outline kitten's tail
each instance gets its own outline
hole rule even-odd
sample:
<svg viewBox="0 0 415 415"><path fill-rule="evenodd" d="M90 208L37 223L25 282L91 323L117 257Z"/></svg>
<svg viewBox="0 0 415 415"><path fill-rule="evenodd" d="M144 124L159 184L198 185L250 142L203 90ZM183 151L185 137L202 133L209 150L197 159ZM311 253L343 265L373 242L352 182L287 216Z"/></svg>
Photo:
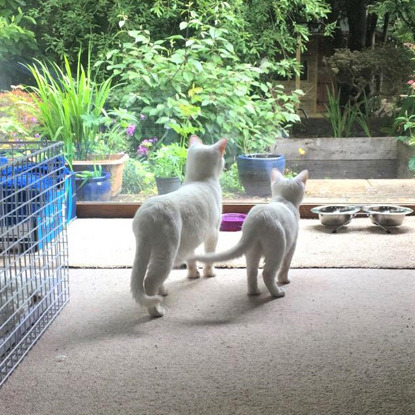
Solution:
<svg viewBox="0 0 415 415"><path fill-rule="evenodd" d="M137 240L136 254L135 255L131 277L131 281L130 286L132 295L136 302L145 307L149 308L158 306L162 302L162 297L157 295L153 296L149 296L145 293L144 284L144 280L146 273L151 254L151 247L143 243L141 243Z"/></svg>
<svg viewBox="0 0 415 415"><path fill-rule="evenodd" d="M204 254L196 255L189 259L199 261L205 263L224 262L236 258L241 257L246 251L251 243L248 237L242 234L241 238L235 246L225 251L217 253L208 253Z"/></svg>

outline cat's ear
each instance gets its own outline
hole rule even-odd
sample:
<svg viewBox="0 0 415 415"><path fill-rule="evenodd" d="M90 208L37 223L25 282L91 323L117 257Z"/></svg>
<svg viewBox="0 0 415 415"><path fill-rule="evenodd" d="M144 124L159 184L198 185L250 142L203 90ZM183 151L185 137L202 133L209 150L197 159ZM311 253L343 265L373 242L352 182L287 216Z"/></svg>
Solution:
<svg viewBox="0 0 415 415"><path fill-rule="evenodd" d="M223 156L225 152L227 143L227 139L225 138L223 138L221 139L214 145L218 147L221 155Z"/></svg>
<svg viewBox="0 0 415 415"><path fill-rule="evenodd" d="M274 183L275 181L280 180L284 178L283 174L277 168L273 168L271 171L271 183Z"/></svg>
<svg viewBox="0 0 415 415"><path fill-rule="evenodd" d="M308 170L303 170L297 175L295 179L304 183L305 184L309 177L309 175Z"/></svg>
<svg viewBox="0 0 415 415"><path fill-rule="evenodd" d="M189 147L190 147L195 144L203 144L202 140L197 136L195 135L191 135L189 141Z"/></svg>

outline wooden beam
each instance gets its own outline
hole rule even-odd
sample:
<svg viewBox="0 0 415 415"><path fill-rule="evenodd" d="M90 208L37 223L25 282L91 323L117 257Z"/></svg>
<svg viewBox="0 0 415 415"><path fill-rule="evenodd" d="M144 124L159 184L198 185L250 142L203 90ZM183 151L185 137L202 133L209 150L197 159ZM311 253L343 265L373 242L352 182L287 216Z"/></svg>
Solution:
<svg viewBox="0 0 415 415"><path fill-rule="evenodd" d="M136 202L126 203L120 202L77 202L77 218L133 218L142 203ZM248 202L228 202L223 205L223 213L248 213L252 207L260 203ZM311 208L322 205L315 203L305 203L300 206L300 218L313 219L317 218L317 215L311 212ZM410 204L394 203L403 206L411 208L415 211L415 202Z"/></svg>

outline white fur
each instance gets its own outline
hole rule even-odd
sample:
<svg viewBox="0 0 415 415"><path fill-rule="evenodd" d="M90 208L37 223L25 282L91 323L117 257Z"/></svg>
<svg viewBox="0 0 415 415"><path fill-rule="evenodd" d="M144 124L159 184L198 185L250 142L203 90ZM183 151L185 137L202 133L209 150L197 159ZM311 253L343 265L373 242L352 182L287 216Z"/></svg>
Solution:
<svg viewBox="0 0 415 415"><path fill-rule="evenodd" d="M203 145L197 137L193 136L188 152L185 178L182 187L177 191L148 199L137 212L133 221L133 230L136 240L136 249L131 278L131 291L133 296L138 303L148 308L149 314L155 317L162 317L166 311L160 305L162 299L161 295L168 295L163 284L174 265L180 265L189 257L193 255L196 248L203 242L206 252L213 252L216 247L221 217L222 199L219 177L223 169L224 163L223 156L226 145L226 140L222 139L212 146ZM189 278L199 278L199 274L195 261L187 261ZM207 264L204 268L204 277L214 276L214 268Z"/></svg>
<svg viewBox="0 0 415 415"><path fill-rule="evenodd" d="M248 295L256 295L260 293L257 282L258 268L260 260L264 256L263 281L273 297L282 297L286 293L276 283L275 278L278 273L278 283L283 284L289 283L288 273L296 245L299 227L299 207L304 196L305 184L308 178L308 171L304 170L294 179L285 179L278 170L274 169L272 173L272 199L270 203L265 205L258 205L252 208L245 220L242 229L242 237L234 247L221 253L193 256L192 260L210 263L229 260L245 254L247 267Z"/></svg>

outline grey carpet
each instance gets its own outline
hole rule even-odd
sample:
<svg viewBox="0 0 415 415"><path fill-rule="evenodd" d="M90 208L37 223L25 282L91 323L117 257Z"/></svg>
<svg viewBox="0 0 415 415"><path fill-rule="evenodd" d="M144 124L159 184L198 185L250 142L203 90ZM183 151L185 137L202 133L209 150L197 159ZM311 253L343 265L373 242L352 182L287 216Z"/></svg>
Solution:
<svg viewBox="0 0 415 415"><path fill-rule="evenodd" d="M398 268L415 269L415 216L405 217L403 225L392 230L392 234L387 234L380 228L372 224L368 218L355 218L351 223L334 234L327 228L320 224L319 220L301 219L298 244L292 265L293 268ZM133 260L135 245L133 234L131 228L132 219L77 219L68 227L69 251L69 257L70 265L74 267L131 267ZM240 232L221 232L218 246L218 250L226 249L236 243L240 236ZM220 265L226 267L245 267L245 261L243 257Z"/></svg>
<svg viewBox="0 0 415 415"><path fill-rule="evenodd" d="M287 286L285 298L272 300L266 292L257 297L247 297L246 290L245 269L220 269L216 278L187 281L184 271L174 271L166 284L171 293L165 300L168 311L162 319L151 319L133 303L129 291L129 269L78 270L71 269L71 301L0 390L0 414L5 415L229 415L410 415L415 413L415 355L413 346L415 337L415 270L303 269L291 270L292 283Z"/></svg>

